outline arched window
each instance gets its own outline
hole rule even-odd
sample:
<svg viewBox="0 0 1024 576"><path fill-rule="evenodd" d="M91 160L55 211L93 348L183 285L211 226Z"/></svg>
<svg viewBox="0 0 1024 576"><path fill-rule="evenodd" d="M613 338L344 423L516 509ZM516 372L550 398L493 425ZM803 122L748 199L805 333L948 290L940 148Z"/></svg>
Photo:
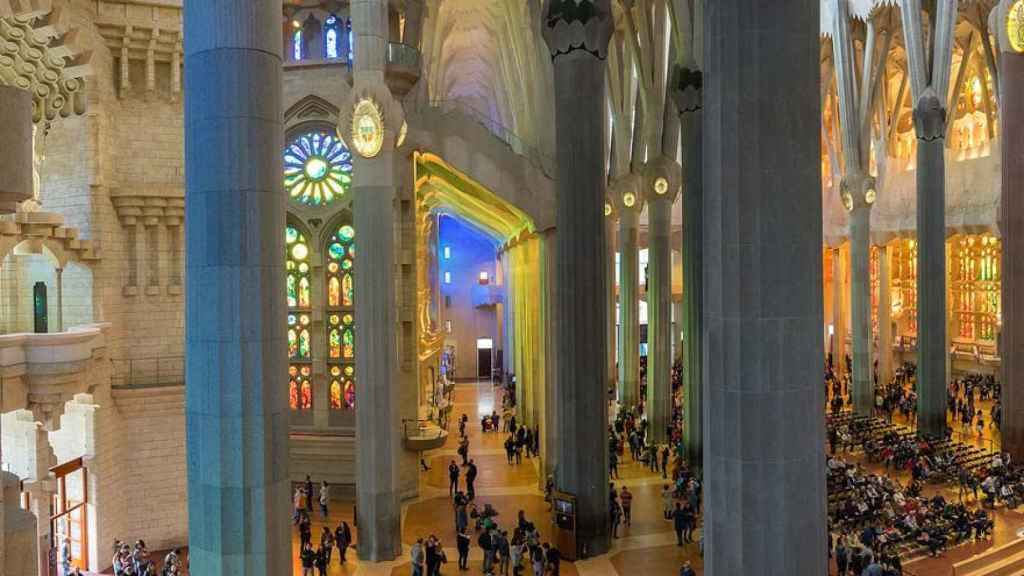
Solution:
<svg viewBox="0 0 1024 576"><path fill-rule="evenodd" d="M354 40L352 28L352 22L350 17L346 22L348 41L348 62L351 64L353 60L354 48Z"/></svg>
<svg viewBox="0 0 1024 576"><path fill-rule="evenodd" d="M351 186L352 178L351 153L342 141L335 136L324 131L313 131L301 135L288 144L284 152L284 185L290 197L303 204L315 206L326 205L345 194Z"/></svg>
<svg viewBox="0 0 1024 576"><path fill-rule="evenodd" d="M324 47L325 51L324 56L329 59L335 59L340 57L340 21L336 16L332 14L325 20L324 29Z"/></svg>
<svg viewBox="0 0 1024 576"><path fill-rule="evenodd" d="M286 229L286 283L288 314L287 320L288 326L289 386L289 400L292 410L307 410L312 408L312 392L310 380L312 358L310 329L312 308L310 279L309 246L305 237L295 227L289 226Z"/></svg>
<svg viewBox="0 0 1024 576"><path fill-rule="evenodd" d="M328 241L326 250L327 258L327 308L326 312L327 324L328 359L330 379L330 401L332 409L353 408L355 399L354 380L355 345L354 340L354 315L353 282L355 247L354 239L355 231L351 225L342 223Z"/></svg>

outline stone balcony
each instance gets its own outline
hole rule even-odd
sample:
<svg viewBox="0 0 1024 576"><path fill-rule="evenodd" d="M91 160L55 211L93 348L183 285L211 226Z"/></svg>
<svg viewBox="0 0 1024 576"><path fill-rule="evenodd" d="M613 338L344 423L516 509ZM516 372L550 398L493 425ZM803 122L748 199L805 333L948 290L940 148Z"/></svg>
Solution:
<svg viewBox="0 0 1024 576"><path fill-rule="evenodd" d="M74 327L60 333L20 333L0 335L0 384L3 388L3 403L0 408L4 412L20 409L31 410L35 418L51 430L57 425L65 403L80 393L90 393L99 385L110 380L110 366L106 356L107 338L111 323L98 323Z"/></svg>

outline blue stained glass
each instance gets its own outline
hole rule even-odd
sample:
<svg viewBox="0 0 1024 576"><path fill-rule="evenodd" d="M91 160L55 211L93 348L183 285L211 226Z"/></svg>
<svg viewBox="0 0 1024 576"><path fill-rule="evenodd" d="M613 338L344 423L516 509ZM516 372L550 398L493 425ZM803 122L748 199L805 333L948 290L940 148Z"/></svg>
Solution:
<svg viewBox="0 0 1024 576"><path fill-rule="evenodd" d="M297 61L302 60L303 56L303 34L301 28L296 30L293 36L293 58Z"/></svg>
<svg viewBox="0 0 1024 576"><path fill-rule="evenodd" d="M341 140L330 134L317 131L300 135L287 146L283 153L284 174L283 183L290 197L306 205L320 206L329 204L337 198L348 192L352 182L351 175L352 169L351 154Z"/></svg>
<svg viewBox="0 0 1024 576"><path fill-rule="evenodd" d="M326 40L326 54L327 58L339 58L338 39L338 31L334 28L329 28L327 31L325 36Z"/></svg>

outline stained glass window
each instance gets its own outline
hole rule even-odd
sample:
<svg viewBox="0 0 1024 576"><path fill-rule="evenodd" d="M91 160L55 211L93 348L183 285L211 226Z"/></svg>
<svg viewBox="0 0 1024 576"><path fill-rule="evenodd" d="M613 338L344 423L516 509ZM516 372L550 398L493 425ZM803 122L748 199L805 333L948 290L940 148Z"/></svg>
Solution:
<svg viewBox="0 0 1024 576"><path fill-rule="evenodd" d="M325 20L324 27L324 56L331 59L340 57L339 41L340 33L340 23L338 19L335 15L331 15Z"/></svg>
<svg viewBox="0 0 1024 576"><path fill-rule="evenodd" d="M323 131L314 131L300 136L288 144L284 152L284 186L291 198L303 204L315 206L326 205L345 194L352 185L352 156L346 145L336 136Z"/></svg>
<svg viewBox="0 0 1024 576"><path fill-rule="evenodd" d="M331 376L330 395L332 408L337 409L354 407L354 364L355 359L353 282L355 247L355 230L350 224L342 224L328 240L326 248L327 302L327 311L326 315L329 371Z"/></svg>
<svg viewBox="0 0 1024 576"><path fill-rule="evenodd" d="M958 329L955 336L970 341L995 342L998 328L1001 303L1000 287L1001 277L1001 245L998 238L988 235L963 235L952 238L952 278L951 286L954 318Z"/></svg>
<svg viewBox="0 0 1024 576"><path fill-rule="evenodd" d="M285 231L286 285L288 313L287 320L288 355L290 363L289 370L289 398L292 409L309 409L312 405L312 391L309 379L311 367L309 363L312 359L310 326L311 322L311 297L309 251L309 245L304 235L292 226L288 226Z"/></svg>
<svg viewBox="0 0 1024 576"><path fill-rule="evenodd" d="M906 318L906 329L902 335L909 336L917 336L917 244L915 240L909 239L901 239L895 241L890 245L893 250L892 262L893 272L891 278L891 291L893 315L894 319Z"/></svg>
<svg viewBox="0 0 1024 576"><path fill-rule="evenodd" d="M312 390L310 382L311 368L309 365L293 365L289 366L289 404L292 410L308 410L312 408Z"/></svg>
<svg viewBox="0 0 1024 576"><path fill-rule="evenodd" d="M352 27L352 23L351 19L348 19L346 25L347 29L348 43L348 61L350 64L353 62L354 46L354 40Z"/></svg>
<svg viewBox="0 0 1024 576"><path fill-rule="evenodd" d="M293 58L296 61L301 61L304 56L304 41L302 27L297 27L294 32L292 40Z"/></svg>

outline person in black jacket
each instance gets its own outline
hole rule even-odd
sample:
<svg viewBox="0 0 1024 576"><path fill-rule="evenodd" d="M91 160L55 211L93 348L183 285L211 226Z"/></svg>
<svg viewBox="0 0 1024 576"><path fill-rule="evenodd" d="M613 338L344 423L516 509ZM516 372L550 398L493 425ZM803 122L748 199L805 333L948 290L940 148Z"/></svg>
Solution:
<svg viewBox="0 0 1024 576"><path fill-rule="evenodd" d="M468 558L471 539L465 528L461 528L457 535L457 548L459 556L458 563L459 570L468 570Z"/></svg>
<svg viewBox="0 0 1024 576"><path fill-rule="evenodd" d="M674 510L672 514L673 525L677 538L677 546L683 546L684 543L683 534L686 527L686 514L682 508L680 503L676 501Z"/></svg>

